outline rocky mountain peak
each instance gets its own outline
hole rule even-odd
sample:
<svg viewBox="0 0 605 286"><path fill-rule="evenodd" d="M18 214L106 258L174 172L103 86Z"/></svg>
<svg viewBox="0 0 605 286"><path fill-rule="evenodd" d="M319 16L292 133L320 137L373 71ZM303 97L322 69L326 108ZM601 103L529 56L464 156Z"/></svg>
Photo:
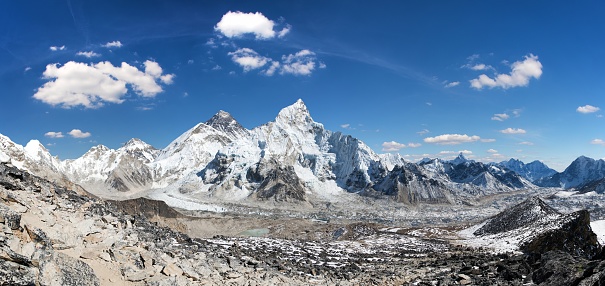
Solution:
<svg viewBox="0 0 605 286"><path fill-rule="evenodd" d="M488 220L481 228L474 232L475 235L493 234L500 233L520 228L549 217L557 217L562 215L538 197L536 196L530 198L519 204L507 209Z"/></svg>
<svg viewBox="0 0 605 286"><path fill-rule="evenodd" d="M215 129L226 133L234 136L244 134L248 132L247 130L232 117L232 115L225 111L221 110L218 112L207 121L206 120L205 124Z"/></svg>
<svg viewBox="0 0 605 286"><path fill-rule="evenodd" d="M464 153L459 153L459 154L455 159L451 161L452 164L457 165L468 162L470 161L462 154Z"/></svg>

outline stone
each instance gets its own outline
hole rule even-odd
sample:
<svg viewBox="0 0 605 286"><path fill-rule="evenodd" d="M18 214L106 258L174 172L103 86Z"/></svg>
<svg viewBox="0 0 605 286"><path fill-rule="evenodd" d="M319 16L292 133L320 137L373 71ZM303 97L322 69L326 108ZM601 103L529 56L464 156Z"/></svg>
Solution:
<svg viewBox="0 0 605 286"><path fill-rule="evenodd" d="M112 260L110 254L106 252L102 252L99 254L99 258L100 258L105 261L107 262L111 262Z"/></svg>
<svg viewBox="0 0 605 286"><path fill-rule="evenodd" d="M77 259L72 258L64 254L55 252L51 250L41 255L39 268L40 274L39 282L41 286L63 285L66 286L99 286L100 282L93 270L89 265Z"/></svg>
<svg viewBox="0 0 605 286"><path fill-rule="evenodd" d="M161 272L162 273L168 276L180 276L183 274L183 270L175 264L173 263L172 263L165 265Z"/></svg>

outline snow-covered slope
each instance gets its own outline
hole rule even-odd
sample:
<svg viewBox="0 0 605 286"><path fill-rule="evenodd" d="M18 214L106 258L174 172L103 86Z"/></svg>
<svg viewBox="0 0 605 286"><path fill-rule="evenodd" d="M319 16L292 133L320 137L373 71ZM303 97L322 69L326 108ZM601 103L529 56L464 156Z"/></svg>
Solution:
<svg viewBox="0 0 605 286"><path fill-rule="evenodd" d="M99 145L92 148L80 158L73 160L64 160L60 165L63 172L69 179L81 185L88 190L94 193L101 194L109 190L123 192L144 190L150 188L154 182L154 170L148 164L152 162L157 156L158 150L139 139L132 139L120 148L116 150L111 149L103 145Z"/></svg>
<svg viewBox="0 0 605 286"><path fill-rule="evenodd" d="M551 176L537 181L536 184L540 186L549 187L553 187L574 188L583 186L591 182L605 178L605 160L597 160L583 156L580 156L569 165L563 172L555 174Z"/></svg>
<svg viewBox="0 0 605 286"><path fill-rule="evenodd" d="M29 171L52 180L62 180L65 178L60 167L60 161L57 157L53 157L45 147L37 140L31 140L24 147L11 141L7 136L0 134L0 161L9 163L20 169Z"/></svg>
<svg viewBox="0 0 605 286"><path fill-rule="evenodd" d="M363 142L351 136L326 130L323 125L314 121L302 99L282 109L273 121L250 130L243 127L228 112L220 111L207 121L196 125L182 134L160 151L138 139L133 139L116 151L99 144L78 159L61 161L51 156L36 140L24 147L18 146L5 137L0 137L0 160L12 160L14 165L25 168L38 168L38 174L45 172L63 175L98 195L112 197L126 193L129 197L141 192L156 194L160 197L207 202L261 201L311 203L318 201L337 201L344 196L376 196L390 198L407 204L430 203L466 203L481 196L534 187L529 182L507 169L468 160L461 155L453 161L425 160L418 164L407 162L399 155L379 155Z"/></svg>
<svg viewBox="0 0 605 286"><path fill-rule="evenodd" d="M536 160L527 164L517 159L512 159L507 161L503 161L499 163L492 163L495 165L506 168L513 171L522 176L531 182L535 182L539 180L553 175L557 173L556 171L548 167L547 165L540 161Z"/></svg>
<svg viewBox="0 0 605 286"><path fill-rule="evenodd" d="M491 248L498 252L521 251L529 254L536 253L544 253L551 250L562 250L577 256L583 256L589 258L594 257L600 250L596 235L592 232L590 224L590 216L588 211L584 210L568 214L561 214L537 197L532 197L517 205L509 208L479 224L464 230L459 233L461 237L465 239L464 243L473 246Z"/></svg>

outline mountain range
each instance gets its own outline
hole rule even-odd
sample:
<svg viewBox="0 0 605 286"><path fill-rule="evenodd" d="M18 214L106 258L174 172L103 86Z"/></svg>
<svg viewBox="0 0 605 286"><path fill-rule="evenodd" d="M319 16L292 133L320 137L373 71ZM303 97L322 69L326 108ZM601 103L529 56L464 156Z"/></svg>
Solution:
<svg viewBox="0 0 605 286"><path fill-rule="evenodd" d="M489 195L539 187L577 188L605 177L605 161L579 157L563 173L557 173L538 160L527 164L515 159L498 163L487 164L466 159L462 154L455 160L425 159L417 163L408 162L397 154L378 154L360 140L342 133L326 130L322 124L314 121L301 99L291 105L281 110L273 121L250 130L243 127L228 112L220 111L206 122L197 124L162 149L157 149L139 139L132 139L116 150L100 145L94 147L77 159L62 161L50 154L39 141L32 140L24 147L13 142L6 136L0 135L0 160L54 181L71 181L102 197L131 197L154 193L166 193L197 201L265 201L298 203L331 202L342 196L386 197L405 204L434 203L464 203Z"/></svg>

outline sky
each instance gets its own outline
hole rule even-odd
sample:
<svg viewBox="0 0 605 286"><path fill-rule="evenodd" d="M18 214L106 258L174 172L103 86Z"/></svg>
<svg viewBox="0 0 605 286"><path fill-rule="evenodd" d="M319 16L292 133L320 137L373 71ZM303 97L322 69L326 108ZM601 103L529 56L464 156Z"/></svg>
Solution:
<svg viewBox="0 0 605 286"><path fill-rule="evenodd" d="M160 149L197 123L206 121L221 109L228 112L245 127L251 129L273 120L281 109L301 98L315 121L323 123L326 129L356 136L378 153L398 153L413 162L425 157L451 159L461 153L471 159L487 162L516 158L528 162L539 159L560 172L581 154L596 159L605 157L604 91L605 87L605 16L605 3L598 1L167 1L1 1L0 7L0 133L23 145L36 138L52 153L62 159L77 158L99 143L116 150L131 138L138 138Z"/></svg>

